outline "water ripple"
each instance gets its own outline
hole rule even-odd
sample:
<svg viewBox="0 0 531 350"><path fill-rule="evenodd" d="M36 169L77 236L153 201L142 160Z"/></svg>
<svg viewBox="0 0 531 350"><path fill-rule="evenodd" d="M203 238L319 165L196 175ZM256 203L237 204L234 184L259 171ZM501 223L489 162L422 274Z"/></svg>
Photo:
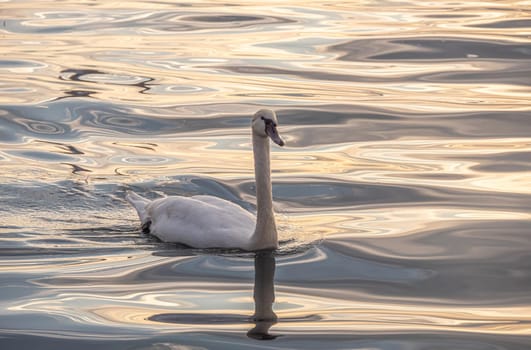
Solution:
<svg viewBox="0 0 531 350"><path fill-rule="evenodd" d="M224 13L206 15L192 14L196 11L185 12L181 11L138 11L111 9L107 9L99 11L95 10L83 11L38 11L28 18L20 19L11 19L4 22L4 29L11 33L52 34L71 33L104 32L116 33L121 35L132 34L165 34L203 30L234 29L270 25L276 25L293 22L279 17L245 14L239 15Z"/></svg>
<svg viewBox="0 0 531 350"><path fill-rule="evenodd" d="M98 1L54 3L10 0L2 2L0 80L0 249L0 348L61 348L144 349L255 348L260 347L320 349L370 348L379 349L528 349L531 328L529 287L531 207L531 126L529 122L531 75L530 17L526 1L428 3L414 0L366 2L179 2L134 0L124 3ZM252 212L256 210L254 177L249 126L251 114L263 107L275 108L286 147L271 146L273 190L281 248L261 266L254 254L233 250L204 250L163 243L141 232L133 209L123 199L128 188L146 196L207 194L227 199Z"/></svg>
<svg viewBox="0 0 531 350"><path fill-rule="evenodd" d="M508 59L513 60L528 60L531 56L531 45L524 43L505 42L499 41L495 42L462 38L456 39L451 37L429 38L415 38L407 38L380 40L359 40L340 44L330 47L331 50L347 53L337 59L349 61L372 60L388 60L397 61L408 60L412 61L425 60L463 60L468 58L490 60Z"/></svg>

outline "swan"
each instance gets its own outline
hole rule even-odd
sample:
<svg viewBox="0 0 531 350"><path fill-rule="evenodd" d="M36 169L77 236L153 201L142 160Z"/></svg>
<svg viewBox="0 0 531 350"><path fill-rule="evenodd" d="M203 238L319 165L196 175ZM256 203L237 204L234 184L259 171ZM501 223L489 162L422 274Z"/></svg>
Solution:
<svg viewBox="0 0 531 350"><path fill-rule="evenodd" d="M251 124L256 190L257 211L256 216L230 201L207 195L198 195L190 197L176 196L169 196L153 200L149 200L131 191L127 192L126 199L137 211L143 230L166 242L180 243L195 248L237 248L248 251L278 249L278 239L273 207L270 162L270 154L269 137L276 145L283 146L284 142L277 131L278 120L274 111L266 109L261 109L253 115Z"/></svg>

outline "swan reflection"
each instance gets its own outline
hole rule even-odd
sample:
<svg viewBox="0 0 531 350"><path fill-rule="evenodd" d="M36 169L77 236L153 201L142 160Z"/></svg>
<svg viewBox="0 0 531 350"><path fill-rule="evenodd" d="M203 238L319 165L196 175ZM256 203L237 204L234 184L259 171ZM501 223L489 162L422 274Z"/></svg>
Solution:
<svg viewBox="0 0 531 350"><path fill-rule="evenodd" d="M273 251L260 251L255 254L255 272L254 291L255 311L252 320L255 324L254 328L248 331L248 337L261 340L267 340L274 339L277 337L270 334L269 330L273 325L277 323L277 316L273 310L273 304L275 299L274 282L274 278L276 262Z"/></svg>
<svg viewBox="0 0 531 350"><path fill-rule="evenodd" d="M209 329L211 326L228 325L234 325L250 323L254 323L254 327L246 333L249 338L260 340L271 340L278 337L269 333L270 328L277 323L277 316L273 310L273 304L275 299L274 282L275 269L276 265L274 250L266 250L256 252L254 258L255 275L254 282L254 315L219 314L214 311L201 313L167 313L157 314L147 317L149 321L174 324L178 326L186 326L186 328L192 325L205 326Z"/></svg>

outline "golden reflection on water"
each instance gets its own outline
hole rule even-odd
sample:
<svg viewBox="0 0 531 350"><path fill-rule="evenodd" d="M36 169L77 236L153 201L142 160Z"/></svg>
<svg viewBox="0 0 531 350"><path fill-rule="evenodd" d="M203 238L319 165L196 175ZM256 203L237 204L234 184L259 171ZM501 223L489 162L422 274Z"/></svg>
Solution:
<svg viewBox="0 0 531 350"><path fill-rule="evenodd" d="M1 313L25 334L44 334L48 326L66 338L82 338L92 327L133 330L135 336L218 332L242 336L253 327L271 329L271 334L332 336L394 334L530 336L528 250L531 139L529 125L531 15L528 1L481 2L366 1L357 3L330 1L259 2L217 1L177 4L173 1L65 2L3 1L0 32L0 170L2 211L0 272L11 280L0 303ZM277 259L275 318L262 325L253 320L252 259L229 253L191 251L153 241L139 233L132 221L133 211L123 202L123 192L132 187L155 198L162 193L186 194L209 193L253 207L254 199L252 156L248 125L250 115L263 105L277 110L286 148L272 147L274 194L282 244ZM22 316L36 318L27 326Z"/></svg>
<svg viewBox="0 0 531 350"><path fill-rule="evenodd" d="M296 1L274 7L258 3L230 7L230 16L241 16L240 27L232 22L207 21L197 14L198 8L219 15L228 15L226 4L206 3L197 8L175 10L172 3L149 4L142 2L115 3L111 6L99 2L81 12L77 3L66 2L61 10L38 9L33 3L6 2L3 10L10 15L2 29L9 39L1 46L7 58L23 59L24 65L2 67L6 71L30 74L34 78L28 81L25 75L2 75L9 84L4 88L3 103L33 103L53 99L71 90L89 91L100 100L162 105L214 103L265 103L272 100L292 104L320 104L355 100L358 105L377 105L395 109L426 111L430 109L462 111L488 108L492 110L530 110L525 97L530 91L528 86L520 86L518 93L511 84L476 84L437 79L437 74L503 71L518 63L484 58L472 51L458 60L428 60L403 59L378 61L366 57L389 45L389 52L410 48L409 44L387 44L382 41L374 47L363 45L358 60L341 59L345 41L369 38L402 39L408 35L418 39L444 38L459 39L465 33L476 40L493 41L503 40L509 43L527 43L528 28L503 28L503 34L498 30L480 25L494 21L502 21L505 15L516 21L519 12L496 12L485 7L486 3L443 5L416 12L409 7L386 3L390 11L374 11L373 3L344 5L325 2ZM64 74L65 69L87 67L87 57L91 60L91 73L82 75L74 81ZM518 9L524 6L521 1L504 2L507 8ZM38 35L39 30L51 29L53 33L51 40ZM420 6L417 2L405 2L411 6ZM470 16L463 27L463 16ZM416 79L426 75L435 79ZM456 18L448 16L458 10ZM321 79L325 73L329 81ZM519 15L526 19L524 11Z"/></svg>
<svg viewBox="0 0 531 350"><path fill-rule="evenodd" d="M286 310L279 313L280 317L278 324L273 327L273 332L285 334L293 331L302 332L310 331L333 332L353 331L357 333L365 332L398 331L406 332L411 331L454 331L504 334L508 333L526 335L531 334L531 328L523 322L518 313L528 314L531 310L518 308L493 309L465 308L456 313L453 308L427 309L416 307L407 307L395 305L387 305L383 310L379 304L369 304L361 303L351 304L347 302L338 309L336 300L328 307L321 305L315 305L315 297L304 299L299 295L292 297L281 295L279 302L293 305L302 304L306 305L307 310ZM126 323L133 327L156 327L163 331L168 329L182 331L188 331L191 326L185 322L164 327L160 322L149 320L155 314L172 312L174 308L168 309L121 307L114 306L108 309L102 308L89 311L108 322L115 323ZM221 330L226 331L237 330L242 331L249 328L249 322L243 319L239 323L229 324L194 324L194 330ZM241 315L238 311L248 314L248 310L211 310L204 314L206 321L213 312L236 317ZM318 315L327 315L326 319L307 321L306 317L309 311ZM394 307L393 311L388 310L390 306Z"/></svg>
<svg viewBox="0 0 531 350"><path fill-rule="evenodd" d="M273 328L273 333L309 332L314 331L325 332L329 334L345 332L365 333L427 331L436 332L453 331L477 333L530 335L529 321L531 308L523 306L488 306L460 305L458 309L451 305L438 305L425 298L420 305L416 299L374 300L374 296L352 291L337 290L333 292L311 288L278 287L275 306L279 321ZM57 295L41 295L28 302L12 306L8 310L12 312L44 312L52 315L66 317L77 323L112 325L125 325L138 329L155 327L160 332L178 332L216 330L227 332L241 332L249 328L250 321L247 316L252 303L251 292L247 284L219 285L221 291L216 291L211 284L172 282L166 282L148 286L137 285L128 293L111 294L116 286L94 285L101 292L85 293L86 285L78 287L70 286L69 290ZM180 313L193 316L197 319L192 325L187 322L187 316L178 319ZM161 315L168 315L168 322L155 319ZM120 276L101 275L110 280ZM85 276L79 271L79 277ZM155 286L158 292L152 291Z"/></svg>

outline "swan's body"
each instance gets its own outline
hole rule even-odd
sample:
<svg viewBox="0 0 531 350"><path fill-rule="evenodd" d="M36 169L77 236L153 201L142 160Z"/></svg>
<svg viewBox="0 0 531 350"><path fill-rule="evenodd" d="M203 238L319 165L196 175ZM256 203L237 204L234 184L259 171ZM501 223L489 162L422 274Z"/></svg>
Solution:
<svg viewBox="0 0 531 350"><path fill-rule="evenodd" d="M127 197L136 209L145 211L145 219L141 220L144 227L148 226L149 232L163 241L181 243L192 247L201 248L217 247L222 248L232 248L236 247L248 250L248 245L255 226L255 216L234 203L213 196L195 196L191 197L171 196L149 201L130 191Z"/></svg>
<svg viewBox="0 0 531 350"><path fill-rule="evenodd" d="M277 119L275 113L269 110L260 110L254 115L252 123L252 131L257 199L257 215L255 216L232 202L212 196L202 195L190 197L175 196L165 197L151 201L133 192L129 191L126 198L136 209L143 227L163 241L168 242L182 243L195 248L237 248L248 250L276 249L278 245L277 233L273 210L270 174L269 141L268 137L281 146L285 144L276 131Z"/></svg>

